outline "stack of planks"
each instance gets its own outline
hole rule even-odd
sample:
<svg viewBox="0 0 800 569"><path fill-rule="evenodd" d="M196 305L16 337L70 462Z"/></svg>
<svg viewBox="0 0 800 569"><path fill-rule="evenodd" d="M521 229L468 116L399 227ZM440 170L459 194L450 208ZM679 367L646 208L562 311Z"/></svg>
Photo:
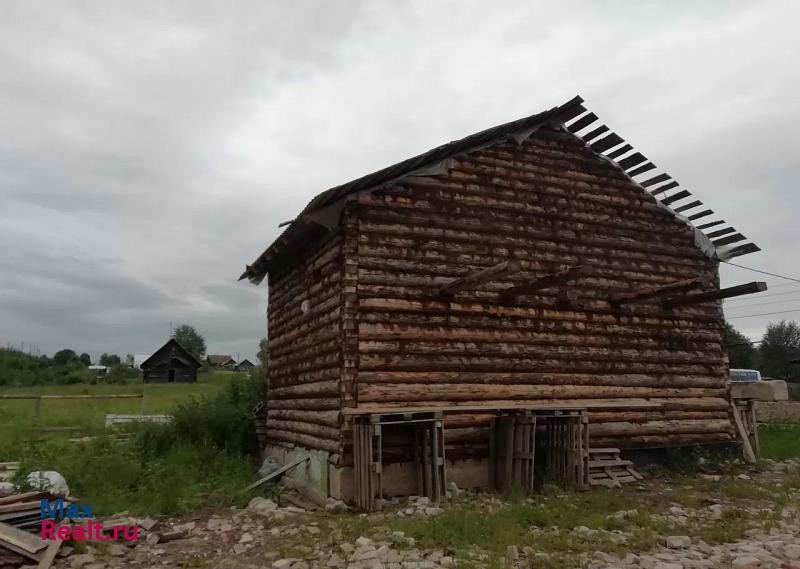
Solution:
<svg viewBox="0 0 800 569"><path fill-rule="evenodd" d="M0 498L0 567L13 567L23 565L32 561L38 563L39 568L45 568L50 566L57 552L61 542L43 540L36 532L41 529L41 509L40 500L45 499L56 499L49 492L27 492L8 496Z"/></svg>
<svg viewBox="0 0 800 569"><path fill-rule="evenodd" d="M588 468L589 482L590 486L620 487L622 483L632 482L642 480L643 476L634 469L632 461L622 459L618 448L590 448L588 452Z"/></svg>

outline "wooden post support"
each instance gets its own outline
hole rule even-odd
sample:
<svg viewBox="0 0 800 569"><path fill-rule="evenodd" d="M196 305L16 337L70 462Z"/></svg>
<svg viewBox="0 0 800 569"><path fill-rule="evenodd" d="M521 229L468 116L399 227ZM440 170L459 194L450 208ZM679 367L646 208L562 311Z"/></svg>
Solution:
<svg viewBox="0 0 800 569"><path fill-rule="evenodd" d="M469 288L482 283L488 282L502 275L519 272L521 267L518 261L511 260L505 261L491 267L471 273L463 277L457 279L448 284L439 287L439 294L445 296L451 296L461 290Z"/></svg>
<svg viewBox="0 0 800 569"><path fill-rule="evenodd" d="M731 404L731 410L733 414L734 422L742 442L745 461L751 464L757 462L756 456L750 442L747 432L745 428L739 411L735 402L732 399Z"/></svg>
<svg viewBox="0 0 800 569"><path fill-rule="evenodd" d="M664 285L648 287L628 292L611 295L608 301L613 305L618 306L625 303L643 299L657 297L665 294L679 292L685 292L702 284L702 279L698 278L693 278L673 282Z"/></svg>
<svg viewBox="0 0 800 569"><path fill-rule="evenodd" d="M704 302L724 299L749 294L761 292L767 290L767 283L757 281L749 283L707 292L686 295L665 300L662 304L665 309L683 305L700 303Z"/></svg>
<svg viewBox="0 0 800 569"><path fill-rule="evenodd" d="M524 284L511 287L505 290L502 294L502 300L505 302L512 302L516 296L530 294L539 290L552 287L559 284L573 280L587 273L587 267L581 265L577 265L551 274L546 275Z"/></svg>

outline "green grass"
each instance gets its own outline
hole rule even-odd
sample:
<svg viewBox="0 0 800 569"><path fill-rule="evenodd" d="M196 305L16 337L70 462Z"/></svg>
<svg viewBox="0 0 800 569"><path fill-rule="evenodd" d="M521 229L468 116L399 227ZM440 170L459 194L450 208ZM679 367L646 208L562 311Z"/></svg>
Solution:
<svg viewBox="0 0 800 569"><path fill-rule="evenodd" d="M199 373L197 384L85 384L0 388L0 395L68 395L143 394L146 414L170 414L180 404L194 397L212 397L225 389L238 374L231 372L215 372ZM64 400L42 400L39 427L78 427L78 432L68 436L102 434L105 430L105 416L110 413L123 414L137 414L142 412L142 401L138 399L106 399L88 400L64 399ZM3 434L0 444L0 461L13 460L16 445L38 436L32 429L34 400L0 400L0 430ZM63 435L47 435L58 437Z"/></svg>
<svg viewBox="0 0 800 569"><path fill-rule="evenodd" d="M129 425L128 440L113 439L103 426L106 413L139 413L141 409L139 400L49 400L43 403L41 424L47 426L79 426L82 434L94 435L88 442L70 442L74 434L37 434L31 430L32 402L0 399L0 461L21 461L19 484L24 484L24 474L34 470L56 470L64 476L73 494L94 504L97 514L110 514L124 510L137 514L179 514L198 509L244 504L251 494L243 489L253 480L249 453L255 446L254 426L250 414L254 402L261 399L256 383L234 373L202 374L198 384L132 385L76 385L4 390L0 393L61 394L146 393L147 413L168 413L175 417L169 425Z"/></svg>
<svg viewBox="0 0 800 569"><path fill-rule="evenodd" d="M506 551L507 546L531 547L535 550L556 554L549 560L537 560L538 566L549 567L575 566L573 557L576 553L599 551L623 553L632 547L649 548L655 546L660 525L644 510L624 519L611 516L616 511L642 509L642 497L631 492L615 491L545 493L530 500L515 500L509 505L499 505L494 508L476 509L474 503L467 501L449 507L437 517L420 519L400 519L392 524L392 529L403 531L426 547L442 547L457 551L466 551L475 546L489 553L494 564ZM607 532L585 535L567 531L579 526L584 526L594 530L628 530L631 534L626 544L615 542ZM662 504L654 504L651 511L660 511ZM556 527L561 531L550 531Z"/></svg>
<svg viewBox="0 0 800 569"><path fill-rule="evenodd" d="M777 460L784 460L790 458L800 458L800 424L789 424L785 425L771 424L761 426L759 430L759 435L762 457Z"/></svg>

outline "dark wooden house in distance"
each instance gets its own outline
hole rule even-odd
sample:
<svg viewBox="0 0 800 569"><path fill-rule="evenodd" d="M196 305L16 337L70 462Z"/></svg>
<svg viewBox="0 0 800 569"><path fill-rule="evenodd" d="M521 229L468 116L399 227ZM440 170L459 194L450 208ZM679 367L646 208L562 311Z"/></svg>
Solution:
<svg viewBox="0 0 800 569"><path fill-rule="evenodd" d="M494 485L505 476L532 477L533 458L543 444L583 449L577 461L570 457L562 466L585 477L586 446L631 449L737 443L728 383L728 360L721 298L764 290L763 282L719 290L718 263L759 249L583 107L578 97L551 110L479 132L317 195L242 276L257 284L268 275L269 400L267 453L285 461L309 455L308 482L324 493L366 505L377 495L424 492L436 496L446 477L463 487ZM516 432L502 422L522 414ZM560 425L557 420L567 416L580 418Z"/></svg>
<svg viewBox="0 0 800 569"><path fill-rule="evenodd" d="M214 367L228 369L234 369L236 365L236 361L229 355L217 355L211 354L206 356L206 360L210 367Z"/></svg>
<svg viewBox="0 0 800 569"><path fill-rule="evenodd" d="M248 372L255 368L255 366L252 362L245 358L236 364L235 369L237 371Z"/></svg>
<svg viewBox="0 0 800 569"><path fill-rule="evenodd" d="M197 359L174 339L170 339L152 355L140 365L143 375L143 383L195 383L197 379L197 371L201 364Z"/></svg>

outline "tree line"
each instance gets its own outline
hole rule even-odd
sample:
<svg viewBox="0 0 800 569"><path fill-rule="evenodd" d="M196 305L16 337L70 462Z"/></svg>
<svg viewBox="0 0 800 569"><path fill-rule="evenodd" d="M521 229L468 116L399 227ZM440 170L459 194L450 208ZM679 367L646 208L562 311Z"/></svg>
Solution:
<svg viewBox="0 0 800 569"><path fill-rule="evenodd" d="M756 369L760 371L763 377L793 381L800 381L800 364L792 364L792 360L800 359L800 326L797 322L784 320L778 323L770 323L760 341L754 342L737 330L730 324L726 324L727 338L730 362L730 367L736 369Z"/></svg>

